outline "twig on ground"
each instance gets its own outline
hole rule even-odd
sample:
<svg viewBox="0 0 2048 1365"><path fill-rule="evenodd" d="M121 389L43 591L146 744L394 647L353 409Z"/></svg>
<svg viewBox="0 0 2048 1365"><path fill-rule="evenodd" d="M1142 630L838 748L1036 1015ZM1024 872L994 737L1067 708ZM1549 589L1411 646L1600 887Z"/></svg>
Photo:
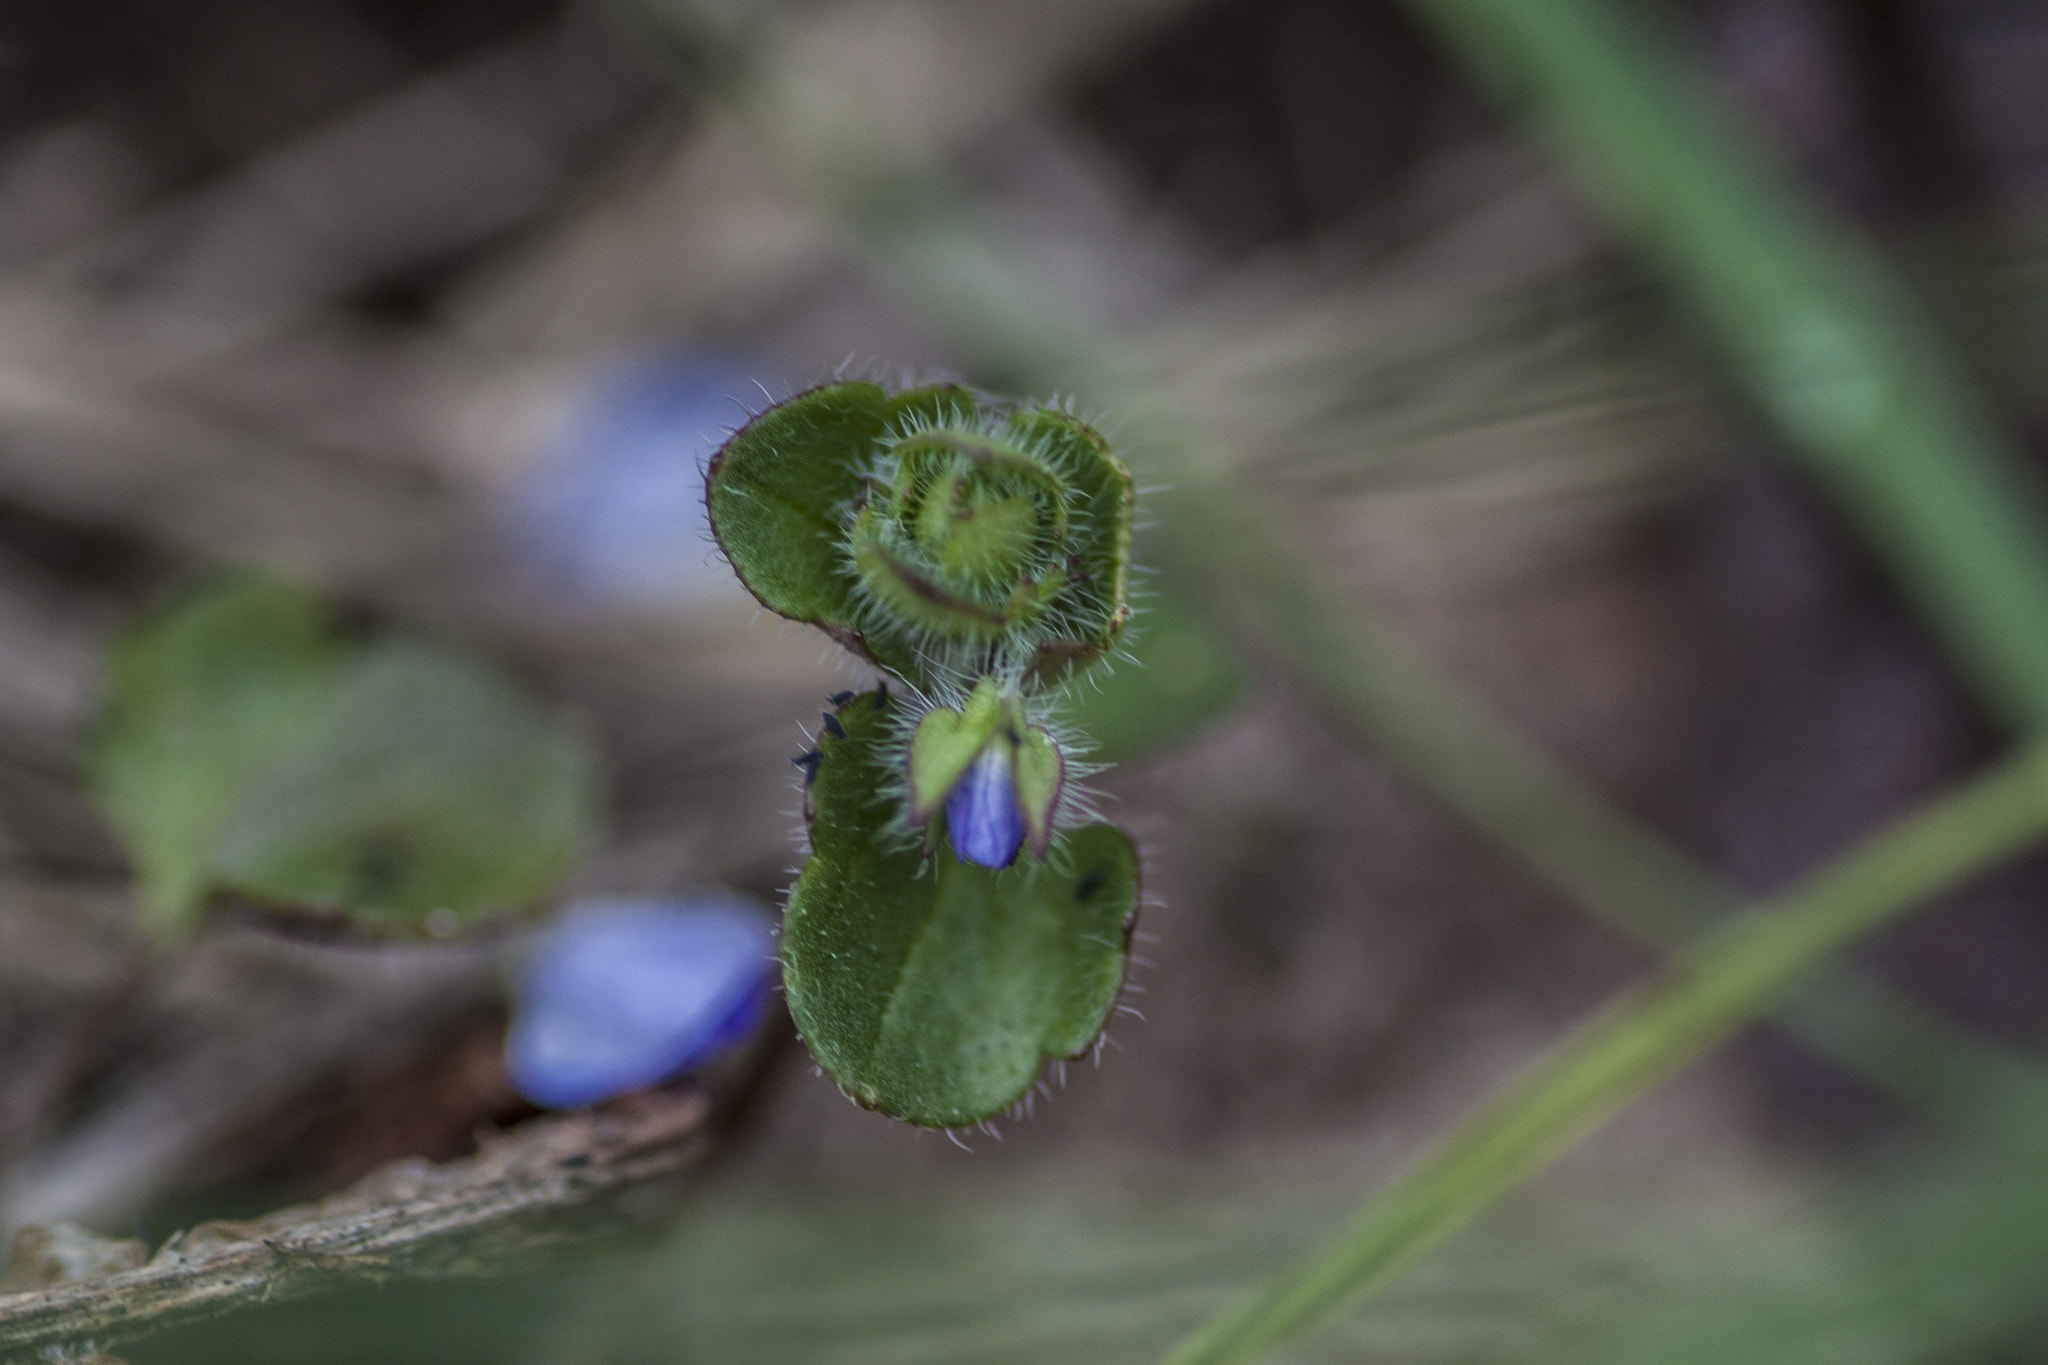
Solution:
<svg viewBox="0 0 2048 1365"><path fill-rule="evenodd" d="M713 1105L706 1091L686 1082L571 1115L541 1118L485 1138L477 1155L436 1166L413 1158L382 1169L344 1192L247 1222L210 1222L175 1235L141 1268L0 1298L0 1360L25 1360L49 1349L85 1341L104 1347L241 1308L397 1276L451 1276L501 1271L516 1256L601 1230L616 1221L611 1197L690 1169L710 1148Z"/></svg>

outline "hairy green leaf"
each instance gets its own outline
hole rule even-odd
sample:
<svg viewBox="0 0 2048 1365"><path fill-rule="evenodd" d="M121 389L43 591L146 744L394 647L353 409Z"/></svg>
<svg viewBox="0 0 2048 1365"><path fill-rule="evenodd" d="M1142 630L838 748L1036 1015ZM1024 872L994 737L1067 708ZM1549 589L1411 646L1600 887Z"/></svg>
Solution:
<svg viewBox="0 0 2048 1365"><path fill-rule="evenodd" d="M707 470L707 503L715 535L743 583L771 611L818 626L846 646L921 688L962 675L1016 670L1034 686L1052 684L1101 658L1113 647L1129 615L1130 541L1135 495L1130 475L1097 432L1064 412L1029 408L984 418L966 390L941 385L890 395L878 385L854 380L813 389L768 409L734 434Z"/></svg>
<svg viewBox="0 0 2048 1365"><path fill-rule="evenodd" d="M891 396L879 385L861 380L822 385L767 409L734 434L707 469L707 504L714 533L741 581L765 607L785 617L818 626L846 646L904 677L918 677L916 656L905 641L891 637L871 639L859 629L858 582L846 557L846 522L877 456L877 444L887 428L912 417L973 416L974 396L957 386L936 385Z"/></svg>
<svg viewBox="0 0 2048 1365"><path fill-rule="evenodd" d="M1245 696L1247 679L1229 640L1183 597L1161 591L1148 598L1144 612L1121 642L1122 652L1132 657L1084 678L1071 689L1071 702L1061 714L1088 742L1090 757L1125 763L1182 742L1230 712Z"/></svg>
<svg viewBox="0 0 2048 1365"><path fill-rule="evenodd" d="M1012 415L1010 426L1020 444L1035 451L1062 476L1075 509L1067 545L1070 585L1060 605L1060 627L1040 643L1030 666L1034 676L1047 682L1058 681L1104 656L1116 643L1128 622L1132 535L1136 496L1134 479L1097 431L1068 414L1047 410L1025 410Z"/></svg>
<svg viewBox="0 0 2048 1365"><path fill-rule="evenodd" d="M864 1105L925 1126L964 1126L999 1113L1026 1093L1046 1057L1077 1057L1097 1039L1121 989L1137 902L1138 860L1128 836L1105 824L1064 835L1045 863L1023 862L1000 872L960 862L942 838L927 861L918 839L901 827L902 779L887 756L896 723L886 693L853 697L836 714L845 738L826 735L810 793L812 855L791 896L783 934L784 979L791 1012L815 1056L847 1092Z"/></svg>

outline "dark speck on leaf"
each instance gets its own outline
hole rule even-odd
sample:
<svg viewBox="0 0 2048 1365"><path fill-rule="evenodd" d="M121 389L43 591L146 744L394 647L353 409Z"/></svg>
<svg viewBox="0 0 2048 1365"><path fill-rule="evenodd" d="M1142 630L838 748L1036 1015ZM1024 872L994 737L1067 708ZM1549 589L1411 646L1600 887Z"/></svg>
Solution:
<svg viewBox="0 0 2048 1365"><path fill-rule="evenodd" d="M836 708L843 707L855 698L856 693L850 690L846 690L834 694L828 697L828 703Z"/></svg>
<svg viewBox="0 0 2048 1365"><path fill-rule="evenodd" d="M836 739L846 739L846 734L837 717L829 713L824 713L823 720L825 729Z"/></svg>
<svg viewBox="0 0 2048 1365"><path fill-rule="evenodd" d="M823 756L820 751L811 750L794 757L791 762L805 771L805 784L807 788L815 779Z"/></svg>
<svg viewBox="0 0 2048 1365"><path fill-rule="evenodd" d="M1105 879L1105 874L1099 870L1087 874L1076 886L1074 894L1076 902L1085 901L1101 888Z"/></svg>
<svg viewBox="0 0 2048 1365"><path fill-rule="evenodd" d="M875 697L874 709L879 712L889 704L890 696L886 682L881 682L878 687Z"/></svg>
<svg viewBox="0 0 2048 1365"><path fill-rule="evenodd" d="M350 899L357 902L376 903L390 896L403 880L406 872L407 851L403 843L395 836L386 834L370 836L357 851L352 874Z"/></svg>
<svg viewBox="0 0 2048 1365"><path fill-rule="evenodd" d="M588 1166L592 1160L588 1153L576 1153L565 1158L561 1164L564 1168L575 1169Z"/></svg>

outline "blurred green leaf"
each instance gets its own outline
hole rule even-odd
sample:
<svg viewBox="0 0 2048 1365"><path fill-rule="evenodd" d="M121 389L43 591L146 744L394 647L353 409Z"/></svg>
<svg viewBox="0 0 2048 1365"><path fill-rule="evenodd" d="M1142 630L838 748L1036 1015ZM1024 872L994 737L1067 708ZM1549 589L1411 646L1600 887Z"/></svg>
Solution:
<svg viewBox="0 0 2048 1365"><path fill-rule="evenodd" d="M1636 1297L1620 1311L1582 1327L1568 1352L1575 1365L1833 1365L1913 1365L1917 1362L1988 1365L2041 1360L2048 1344L2048 1152L2039 1109L2022 1095L2016 1105L1980 1095L1987 1112L1997 1116L1979 1140L1940 1153L1886 1161L1831 1201L1837 1232L1827 1255L1793 1262L1749 1256L1747 1248L1723 1245L1698 1261L1691 1274Z"/></svg>
<svg viewBox="0 0 2048 1365"><path fill-rule="evenodd" d="M1062 714L1088 742L1090 756L1119 764L1177 745L1234 709L1245 695L1246 679L1231 642L1185 599L1169 591L1154 595L1123 641L1127 657L1073 684L1070 705Z"/></svg>
<svg viewBox="0 0 2048 1365"><path fill-rule="evenodd" d="M1057 1167L991 1172L984 1161L902 1182L729 1179L695 1198L661 1251L638 1269L598 1288L556 1348L535 1353L533 1365L1029 1365L1045 1362L1147 1365L1241 1281L1303 1241L1330 1232L1335 1209L1355 1186L1355 1156L1265 1153L1265 1174ZM1726 1257L1804 1274L1838 1249L1808 1210L1722 1172L1693 1171L1687 1180L1553 1184L1506 1210L1486 1238L1465 1239L1393 1290L1377 1312L1290 1351L1288 1360L1327 1365L1526 1365L1572 1358L1561 1349L1649 1292L1677 1290L1704 1260Z"/></svg>
<svg viewBox="0 0 2048 1365"><path fill-rule="evenodd" d="M658 1246L616 1242L568 1248L542 1270L475 1280L409 1280L271 1304L145 1338L121 1348L133 1365L289 1360L295 1365L419 1362L455 1365L1032 1365L1146 1365L1236 1285L1304 1241L1326 1233L1356 1182L1355 1157L1292 1151L1263 1171L1056 1164L1027 1169L980 1160L895 1180L840 1176L808 1181L729 1170L691 1188ZM1640 1300L1671 1301L1700 1269L1739 1261L1764 1275L1837 1274L1841 1247L1818 1202L1720 1170L1691 1170L1684 1180L1551 1182L1504 1211L1488 1237L1465 1239L1395 1289L1372 1316L1347 1323L1289 1358L1321 1365L1529 1365L1559 1359Z"/></svg>
<svg viewBox="0 0 2048 1365"><path fill-rule="evenodd" d="M353 1286L329 1296L282 1300L122 1345L120 1358L132 1365L253 1365L271 1362L314 1365L504 1365L527 1359L537 1342L546 1341L600 1285L615 1282L627 1267L618 1251L584 1248L544 1268L486 1277L418 1279L397 1275L379 1287Z"/></svg>
<svg viewBox="0 0 2048 1365"><path fill-rule="evenodd" d="M1085 1051L1099 1035L1122 985L1137 896L1137 858L1128 836L1104 824L1062 835L1043 864L1027 857L1001 872L959 861L943 839L927 860L916 835L901 826L903 781L883 755L896 723L881 693L864 693L838 708L842 739L827 732L810 792L812 853L785 912L782 955L790 1011L814 1055L841 1086L864 1105L926 1126L965 1126L999 1113L1026 1093L1047 1057L1073 1057Z"/></svg>
<svg viewBox="0 0 2048 1365"><path fill-rule="evenodd" d="M249 790L217 842L213 863L224 885L289 905L343 907L358 925L400 927L444 908L460 916L531 903L567 870L586 839L592 783L592 764L580 741L502 680L463 658L410 643L387 643L367 650L344 671L307 743L286 750Z"/></svg>
<svg viewBox="0 0 2048 1365"><path fill-rule="evenodd" d="M190 931L210 884L212 850L246 793L280 754L301 743L319 719L347 653L324 606L313 594L250 576L202 584L129 632L108 653L106 705L90 741L87 764L94 794L129 847L150 929L172 939Z"/></svg>
<svg viewBox="0 0 2048 1365"><path fill-rule="evenodd" d="M462 920L532 904L566 871L588 837L594 806L594 761L579 737L488 670L449 653L402 640L356 645L343 638L329 608L311 591L253 576L237 576L202 586L137 626L110 653L106 705L87 754L91 788L131 850L148 929L162 940L192 933L212 892L233 892L291 911L345 914L358 928L412 928L438 912Z"/></svg>

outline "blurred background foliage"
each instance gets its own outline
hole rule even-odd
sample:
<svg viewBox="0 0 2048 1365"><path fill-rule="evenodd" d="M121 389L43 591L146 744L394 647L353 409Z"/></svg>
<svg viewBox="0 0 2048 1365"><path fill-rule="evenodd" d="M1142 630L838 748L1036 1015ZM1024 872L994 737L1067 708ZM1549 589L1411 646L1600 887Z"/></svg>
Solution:
<svg viewBox="0 0 2048 1365"><path fill-rule="evenodd" d="M68 1219L144 1237L330 1190L392 1159L462 1154L476 1129L528 1115L501 1075L503 941L365 947L281 936L232 916L168 964L147 961L128 856L87 794L87 737L126 685L107 651L199 576L254 566L332 601L350 642L391 641L524 715L570 713L605 787L549 818L598 826L558 895L786 885L800 722L855 678L821 640L761 618L704 541L698 463L746 412L845 363L1074 394L1118 431L1150 493L1151 610L1129 666L1076 701L1120 769L1102 782L1148 858L1143 987L1100 1060L970 1154L847 1106L796 1046L773 1048L701 1177L646 1208L648 1231L497 1282L399 1286L251 1313L126 1348L130 1359L551 1361L1154 1359L1235 1294L1337 1230L1343 1212L1656 959L1642 946L1797 877L1986 763L2013 713L1864 522L1839 512L1660 257L1607 226L1574 173L1415 11L1388 0L974 0L607 6L546 0L18 0L0 28L0 1224ZM1974 1137L1961 1140L1772 1025L1668 1085L1358 1314L1291 1349L1298 1360L2023 1360L2041 1353L2039 1112L1973 1093ZM2048 348L2048 15L2004 0L1702 0L1654 9L1735 127L1908 285L1990 413L1991 442L2036 460ZM2048 1030L2048 873L2034 857L1980 877L1857 953L1857 966L1940 1028L2028 1057ZM1203 521L1198 497L1237 488L1253 521ZM376 703L363 735L413 754L449 727L381 735Z"/></svg>
<svg viewBox="0 0 2048 1365"><path fill-rule="evenodd" d="M115 644L107 671L105 710L91 743L89 784L130 848L148 931L173 942L196 931L208 894L223 889L286 910L350 919L356 926L437 931L445 937L479 914L530 909L574 863L588 837L595 773L577 738L475 664L406 640L348 643L318 597L292 585L243 576L211 582L182 595Z"/></svg>

